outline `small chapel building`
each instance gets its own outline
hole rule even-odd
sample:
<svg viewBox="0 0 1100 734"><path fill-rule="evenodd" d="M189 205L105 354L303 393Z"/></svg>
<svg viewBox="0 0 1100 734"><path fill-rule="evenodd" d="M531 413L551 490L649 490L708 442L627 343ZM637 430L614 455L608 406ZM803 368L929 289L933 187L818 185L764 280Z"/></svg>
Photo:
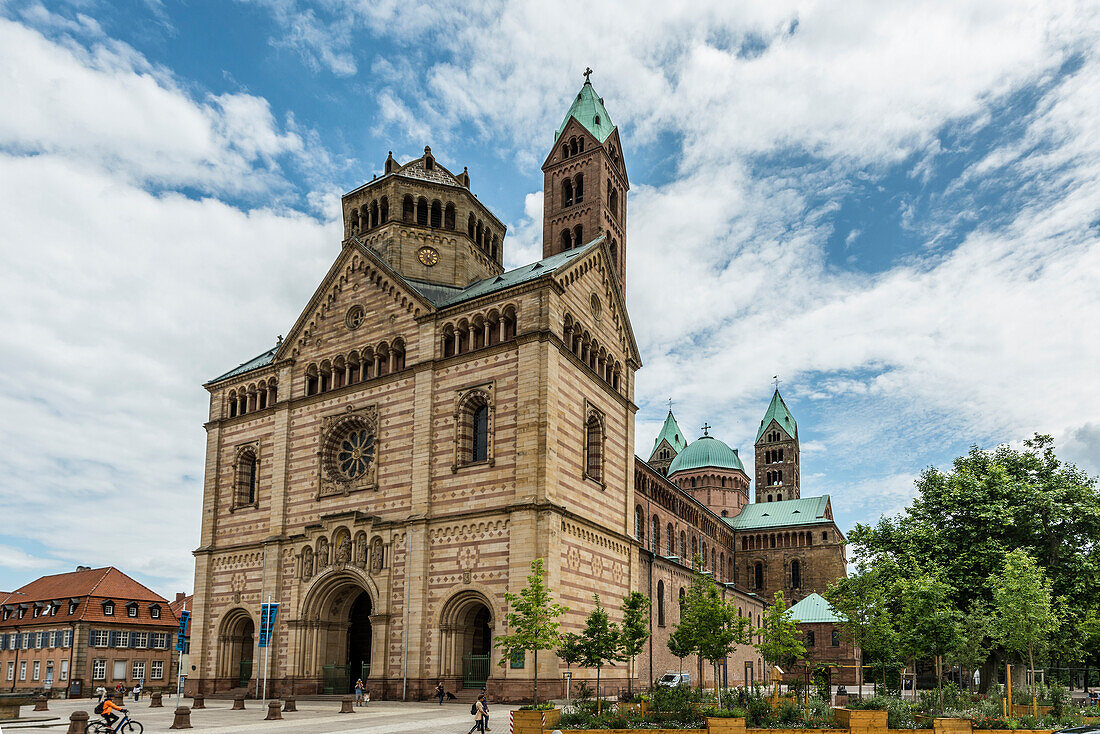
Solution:
<svg viewBox="0 0 1100 734"><path fill-rule="evenodd" d="M548 583L569 610L561 631L579 631L597 592L617 622L623 597L638 589L652 598L652 641L638 661L634 679L645 683L678 666L666 648L695 556L754 625L775 589L798 599L844 573L844 538L833 522L829 497L800 498L797 427L777 391L756 442L756 502L749 503L750 479L735 450L706 433L689 444L671 412L648 461L634 456L634 374L642 365L625 301L628 175L618 130L587 78L558 127L542 167L544 178L543 258L520 268L504 269L506 227L475 194L468 169L456 174L437 161L428 146L415 161L385 160L383 174L342 196L343 239L329 270L283 341L206 384L209 406L201 540L197 549L188 691L257 690L262 676L258 640L260 603L279 602L266 674L271 695L345 693L361 677L374 697L421 699L442 680L449 691L488 691L495 700L523 700L537 674L542 691L560 691L567 671L577 681L595 671L567 670L554 655L506 655L492 643L504 631L505 593L524 587L532 559L544 558ZM745 645L718 669L723 683L760 680L763 667L752 646ZM626 685L625 668L603 670L608 692Z"/></svg>

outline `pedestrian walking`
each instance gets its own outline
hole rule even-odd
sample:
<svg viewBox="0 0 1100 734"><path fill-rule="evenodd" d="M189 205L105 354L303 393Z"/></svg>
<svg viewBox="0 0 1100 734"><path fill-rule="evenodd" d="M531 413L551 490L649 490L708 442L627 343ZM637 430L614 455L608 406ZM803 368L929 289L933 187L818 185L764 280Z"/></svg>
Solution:
<svg viewBox="0 0 1100 734"><path fill-rule="evenodd" d="M365 686L361 678L356 681L354 688L355 694L355 701L356 705L361 706L364 704L364 696Z"/></svg>
<svg viewBox="0 0 1100 734"><path fill-rule="evenodd" d="M106 690L104 686L100 685L95 690L97 698L97 702L101 703L106 695Z"/></svg>
<svg viewBox="0 0 1100 734"><path fill-rule="evenodd" d="M446 693L443 682L440 681L435 691L435 695L438 699L439 706L441 706L446 695Z"/></svg>
<svg viewBox="0 0 1100 734"><path fill-rule="evenodd" d="M472 707L471 712L475 717L473 725L467 734L472 734L476 731L483 733L486 731L487 707L484 694L480 694L477 700Z"/></svg>
<svg viewBox="0 0 1100 734"><path fill-rule="evenodd" d="M135 702L139 701L142 688L141 687L140 683L136 683L132 691L133 697Z"/></svg>

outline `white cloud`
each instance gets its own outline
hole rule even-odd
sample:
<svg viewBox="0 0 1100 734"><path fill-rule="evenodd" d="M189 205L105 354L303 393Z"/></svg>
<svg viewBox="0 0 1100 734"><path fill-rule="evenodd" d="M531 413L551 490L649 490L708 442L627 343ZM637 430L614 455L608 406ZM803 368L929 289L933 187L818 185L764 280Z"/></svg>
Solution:
<svg viewBox="0 0 1100 734"><path fill-rule="evenodd" d="M51 41L38 32L16 22L0 19L0 64L7 72L0 76L0 97L8 101L0 109L0 148L25 154L56 154L114 171L136 182L175 186L191 185L218 192L262 192L281 182L276 161L283 156L304 154L303 138L294 131L281 130L266 100L248 94L225 94L196 100L179 85L168 71L154 66L132 48L109 39L98 39L89 50L70 40Z"/></svg>
<svg viewBox="0 0 1100 734"><path fill-rule="evenodd" d="M20 572L46 569L57 566L59 562L53 559L32 556L17 548L5 545L0 545L0 566Z"/></svg>

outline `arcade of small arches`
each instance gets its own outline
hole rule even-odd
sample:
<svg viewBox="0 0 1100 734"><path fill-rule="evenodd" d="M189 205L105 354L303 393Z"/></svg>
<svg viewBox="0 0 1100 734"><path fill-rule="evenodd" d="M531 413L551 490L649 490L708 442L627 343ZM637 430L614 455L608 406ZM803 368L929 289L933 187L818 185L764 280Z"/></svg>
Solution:
<svg viewBox="0 0 1100 734"><path fill-rule="evenodd" d="M577 204L584 202L584 173L579 173L572 177L566 177L561 184L561 202L563 210Z"/></svg>
<svg viewBox="0 0 1100 734"><path fill-rule="evenodd" d="M583 237L583 226L579 224L571 229L567 227L562 230L560 234L562 252L579 247L585 244Z"/></svg>
<svg viewBox="0 0 1100 734"><path fill-rule="evenodd" d="M401 222L408 224L415 224L436 229L457 231L457 208L453 202L436 199L430 201L424 196L414 197L407 193L402 199ZM388 196L383 196L348 212L348 230L353 234L365 233L390 221ZM499 261L501 236L471 211L467 221L467 232L470 239L488 256Z"/></svg>
<svg viewBox="0 0 1100 734"><path fill-rule="evenodd" d="M622 373L622 365L585 329L568 313L564 317L563 336L563 342L572 352L576 356L615 390L619 392Z"/></svg>
<svg viewBox="0 0 1100 734"><path fill-rule="evenodd" d="M749 550L804 547L813 546L813 531L798 531L796 532L788 532L756 534L741 537L741 547L742 551ZM828 532L822 531L822 542L827 542Z"/></svg>
<svg viewBox="0 0 1100 734"><path fill-rule="evenodd" d="M454 322L446 323L442 328L441 347L444 358L466 353L514 339L517 332L516 308L508 304L502 309L490 309L487 313L462 318Z"/></svg>
<svg viewBox="0 0 1100 734"><path fill-rule="evenodd" d="M784 462L784 450L781 448L777 449L766 450L764 453L764 463L769 464L780 463Z"/></svg>
<svg viewBox="0 0 1100 734"><path fill-rule="evenodd" d="M567 142L563 142L560 149L562 160L584 152L585 146L585 139L582 137L572 136Z"/></svg>
<svg viewBox="0 0 1100 734"><path fill-rule="evenodd" d="M767 486L781 486L783 483L783 474L782 470L770 470L765 473L765 481ZM779 499L782 499L781 494Z"/></svg>
<svg viewBox="0 0 1100 734"><path fill-rule="evenodd" d="M268 379L230 390L226 399L226 415L231 418L264 409L275 404L277 400L277 379L273 376Z"/></svg>
<svg viewBox="0 0 1100 734"><path fill-rule="evenodd" d="M711 488L748 489L747 477L738 482L739 478L730 476L705 474L707 475L679 476L669 479L679 485L682 489Z"/></svg>
<svg viewBox="0 0 1100 734"><path fill-rule="evenodd" d="M795 558L784 564L785 568L785 588L793 590L799 590L803 588L803 582L805 571L805 564L803 560ZM746 565L746 569L750 586L754 590L761 590L765 588L765 562L761 560L755 560Z"/></svg>
<svg viewBox="0 0 1100 734"><path fill-rule="evenodd" d="M777 430L772 430L766 434L765 441L769 443L773 443L778 442L783 440L783 436L781 432Z"/></svg>
<svg viewBox="0 0 1100 734"><path fill-rule="evenodd" d="M368 347L316 363L309 364L305 370L306 388L304 393L308 396L323 393L328 391L390 374L405 369L406 350L404 339L398 338L389 343L384 341L373 347Z"/></svg>

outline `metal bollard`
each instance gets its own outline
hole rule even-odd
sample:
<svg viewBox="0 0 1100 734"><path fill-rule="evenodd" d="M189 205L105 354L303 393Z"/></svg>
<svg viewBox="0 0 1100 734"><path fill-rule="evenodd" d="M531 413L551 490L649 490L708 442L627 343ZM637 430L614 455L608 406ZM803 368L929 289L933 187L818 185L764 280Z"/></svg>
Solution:
<svg viewBox="0 0 1100 734"><path fill-rule="evenodd" d="M69 727L66 734L86 734L86 731L89 718L89 714L85 711L73 711L70 716Z"/></svg>
<svg viewBox="0 0 1100 734"><path fill-rule="evenodd" d="M354 698L351 696L346 696L342 698L342 704L339 713L352 713L355 711L353 710Z"/></svg>
<svg viewBox="0 0 1100 734"><path fill-rule="evenodd" d="M265 720L282 720L280 704L279 700L272 700L268 702L268 711Z"/></svg>
<svg viewBox="0 0 1100 734"><path fill-rule="evenodd" d="M190 722L190 707L182 706L175 709L173 722L169 729L188 729L193 728Z"/></svg>

